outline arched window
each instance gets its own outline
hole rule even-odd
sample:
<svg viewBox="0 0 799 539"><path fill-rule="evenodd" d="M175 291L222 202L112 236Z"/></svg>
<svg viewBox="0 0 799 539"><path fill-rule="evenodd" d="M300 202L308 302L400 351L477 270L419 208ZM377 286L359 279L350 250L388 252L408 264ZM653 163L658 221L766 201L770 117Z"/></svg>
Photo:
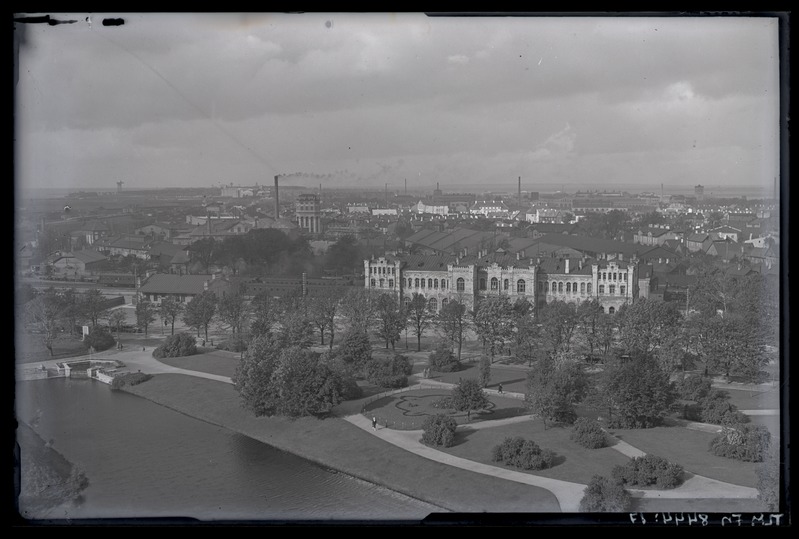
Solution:
<svg viewBox="0 0 799 539"><path fill-rule="evenodd" d="M622 285L620 287L620 294L623 295L625 294L625 287L626 286Z"/></svg>
<svg viewBox="0 0 799 539"><path fill-rule="evenodd" d="M517 293L521 294L525 293L525 282L522 278L517 281Z"/></svg>
<svg viewBox="0 0 799 539"><path fill-rule="evenodd" d="M589 295L592 294L592 283L588 283L587 286L587 292Z"/></svg>
<svg viewBox="0 0 799 539"><path fill-rule="evenodd" d="M385 280L381 278L380 280L379 278L379 285L381 288L384 287L384 282Z"/></svg>
<svg viewBox="0 0 799 539"><path fill-rule="evenodd" d="M498 290L499 282L497 278L496 277L492 277L490 282L491 284L491 290Z"/></svg>
<svg viewBox="0 0 799 539"><path fill-rule="evenodd" d="M585 287L586 283L582 282L581 284L580 282L580 294L583 295L585 294Z"/></svg>
<svg viewBox="0 0 799 539"><path fill-rule="evenodd" d="M571 293L571 284L572 283L568 282L566 284L566 291L567 293Z"/></svg>
<svg viewBox="0 0 799 539"><path fill-rule="evenodd" d="M442 289L446 289L447 287L447 283L445 279L442 279L441 282L441 287Z"/></svg>
<svg viewBox="0 0 799 539"><path fill-rule="evenodd" d="M560 282L558 284L558 292L561 293L563 292L563 284L564 283Z"/></svg>
<svg viewBox="0 0 799 539"><path fill-rule="evenodd" d="M599 285L598 290L599 294L604 294L604 285Z"/></svg>
<svg viewBox="0 0 799 539"><path fill-rule="evenodd" d="M614 295L615 293L615 285L611 285L613 284L609 285L609 294Z"/></svg>
<svg viewBox="0 0 799 539"><path fill-rule="evenodd" d="M448 302L448 300L447 298L443 298L441 304L442 309L447 306Z"/></svg>
<svg viewBox="0 0 799 539"><path fill-rule="evenodd" d="M608 314L612 314L611 315L615 313L615 308L611 306L608 310Z"/></svg>
<svg viewBox="0 0 799 539"><path fill-rule="evenodd" d="M436 298L430 298L428 302L428 308L434 312L437 312L438 308L438 303Z"/></svg>
<svg viewBox="0 0 799 539"><path fill-rule="evenodd" d="M607 280L607 273L605 272L602 273L603 277L602 276L603 280Z"/></svg>
<svg viewBox="0 0 799 539"><path fill-rule="evenodd" d="M617 272L616 274L614 271L612 280L615 281L617 280Z"/></svg>
<svg viewBox="0 0 799 539"><path fill-rule="evenodd" d="M438 279L434 279L434 288L437 289L438 289L439 285L439 281Z"/></svg>
<svg viewBox="0 0 799 539"><path fill-rule="evenodd" d="M428 279L428 288L433 288L433 281L432 279Z"/></svg>
<svg viewBox="0 0 799 539"><path fill-rule="evenodd" d="M420 284L422 289L426 288L425 287L425 279L423 278L421 279L420 280Z"/></svg>
<svg viewBox="0 0 799 539"><path fill-rule="evenodd" d="M410 289L413 285L413 282L411 278L408 278L408 282L407 285Z"/></svg>
<svg viewBox="0 0 799 539"><path fill-rule="evenodd" d="M390 279L389 278L388 283L389 288L394 288L394 279Z"/></svg>
<svg viewBox="0 0 799 539"><path fill-rule="evenodd" d="M371 279L371 287L375 287L376 286L376 282L375 279Z"/></svg>
<svg viewBox="0 0 799 539"><path fill-rule="evenodd" d="M507 291L509 288L509 280L507 279L505 279L503 283L503 290Z"/></svg>
<svg viewBox="0 0 799 539"><path fill-rule="evenodd" d="M481 290L485 290L486 288L486 283L485 278L480 278L479 281L479 289Z"/></svg>
<svg viewBox="0 0 799 539"><path fill-rule="evenodd" d="M416 278L414 280L414 286L415 288L419 288L419 280L420 279Z"/></svg>
<svg viewBox="0 0 799 539"><path fill-rule="evenodd" d="M456 287L457 291L461 292L465 290L465 282L463 278L458 278L456 282Z"/></svg>

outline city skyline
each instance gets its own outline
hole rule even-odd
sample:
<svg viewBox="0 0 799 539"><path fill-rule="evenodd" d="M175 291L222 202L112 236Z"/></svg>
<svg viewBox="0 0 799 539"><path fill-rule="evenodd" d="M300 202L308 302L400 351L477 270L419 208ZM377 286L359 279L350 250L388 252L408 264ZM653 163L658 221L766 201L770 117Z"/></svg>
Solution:
<svg viewBox="0 0 799 539"><path fill-rule="evenodd" d="M604 188L623 184L688 191L696 184L772 192L779 173L779 79L778 19L766 17L647 18L605 17L453 18L421 15L285 14L113 14L126 22L120 26L103 26L101 14L50 15L74 23L55 25L16 24L19 43L16 121L16 175L18 188L113 189L120 179L126 188L207 187L223 184L269 184L273 176L331 188L402 189L406 177L409 191L432 190L433 186L510 186L521 175L525 190L536 190L536 184Z"/></svg>

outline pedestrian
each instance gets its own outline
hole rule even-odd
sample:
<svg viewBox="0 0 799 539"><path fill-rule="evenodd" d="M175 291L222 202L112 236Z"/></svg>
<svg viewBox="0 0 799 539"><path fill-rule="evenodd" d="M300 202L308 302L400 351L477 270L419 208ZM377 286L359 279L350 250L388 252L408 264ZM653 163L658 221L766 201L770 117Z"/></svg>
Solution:
<svg viewBox="0 0 799 539"><path fill-rule="evenodd" d="M145 351L145 347L143 345L142 351L144 352Z"/></svg>
<svg viewBox="0 0 799 539"><path fill-rule="evenodd" d="M503 393L503 390L501 382L498 386L498 393Z"/></svg>
<svg viewBox="0 0 799 539"><path fill-rule="evenodd" d="M373 417L372 422L373 431L374 430L376 430L377 422L376 417Z"/></svg>
<svg viewBox="0 0 799 539"><path fill-rule="evenodd" d="M467 413L467 420L470 421L470 410L468 410Z"/></svg>

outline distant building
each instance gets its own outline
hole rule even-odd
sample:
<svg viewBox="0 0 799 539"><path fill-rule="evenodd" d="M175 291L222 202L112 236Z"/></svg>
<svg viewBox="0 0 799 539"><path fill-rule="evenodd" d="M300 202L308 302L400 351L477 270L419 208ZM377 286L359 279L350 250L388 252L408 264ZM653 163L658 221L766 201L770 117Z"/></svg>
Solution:
<svg viewBox="0 0 799 539"><path fill-rule="evenodd" d="M696 198L698 201L702 201L704 198L704 186L700 185L696 185L694 189L694 194Z"/></svg>
<svg viewBox="0 0 799 539"><path fill-rule="evenodd" d="M309 233L316 234L322 233L321 206L319 196L315 194L300 194L297 198L295 208L296 221L299 228Z"/></svg>
<svg viewBox="0 0 799 539"><path fill-rule="evenodd" d="M422 214L428 214L441 215L445 216L449 214L449 205L430 205L426 204L420 200L417 204L411 207L411 211L415 213Z"/></svg>
<svg viewBox="0 0 799 539"><path fill-rule="evenodd" d="M376 208L372 210L372 216L394 216L398 215L397 208Z"/></svg>
<svg viewBox="0 0 799 539"><path fill-rule="evenodd" d="M230 283L225 279L216 275L188 275L158 274L152 275L139 285L139 297L159 305L163 299L170 297L181 303L186 303L205 291L211 291L220 299L226 296L231 290Z"/></svg>

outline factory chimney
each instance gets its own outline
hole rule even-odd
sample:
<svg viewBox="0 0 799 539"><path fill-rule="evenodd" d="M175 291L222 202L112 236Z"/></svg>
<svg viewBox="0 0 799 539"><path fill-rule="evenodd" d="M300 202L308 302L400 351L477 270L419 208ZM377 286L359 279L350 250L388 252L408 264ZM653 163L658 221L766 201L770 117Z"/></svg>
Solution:
<svg viewBox="0 0 799 539"><path fill-rule="evenodd" d="M518 204L520 207L522 203L521 188L521 178L519 175L518 180Z"/></svg>
<svg viewBox="0 0 799 539"><path fill-rule="evenodd" d="M275 203L274 201L275 207L275 220L279 219L280 216L279 211L279 193L278 180L279 176L275 174L274 179L274 195Z"/></svg>

